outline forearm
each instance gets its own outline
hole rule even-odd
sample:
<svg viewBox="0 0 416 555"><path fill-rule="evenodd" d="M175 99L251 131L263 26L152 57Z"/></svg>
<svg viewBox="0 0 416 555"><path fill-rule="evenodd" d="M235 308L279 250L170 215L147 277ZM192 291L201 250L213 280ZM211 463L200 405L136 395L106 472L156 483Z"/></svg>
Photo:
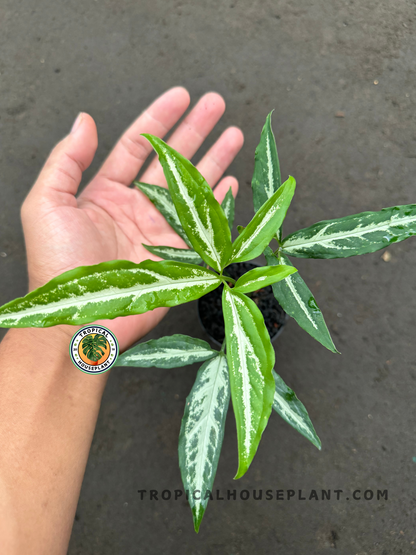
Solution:
<svg viewBox="0 0 416 555"><path fill-rule="evenodd" d="M82 481L98 414L103 391L108 375L86 375L74 367L69 356L69 335L61 327L45 329L18 329L9 331L0 346L0 552L11 554L57 554L66 552Z"/></svg>

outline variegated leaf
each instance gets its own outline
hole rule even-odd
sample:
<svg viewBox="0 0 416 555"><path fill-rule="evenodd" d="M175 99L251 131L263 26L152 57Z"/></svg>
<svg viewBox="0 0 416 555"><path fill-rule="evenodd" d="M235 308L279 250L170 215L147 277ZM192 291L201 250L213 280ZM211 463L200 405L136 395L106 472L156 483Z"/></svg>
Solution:
<svg viewBox="0 0 416 555"><path fill-rule="evenodd" d="M285 280L275 284L272 286L274 295L276 299L287 314L294 318L301 328L302 328L325 347L334 353L338 353L330 334L321 311L318 306L313 295L298 272ZM280 250L277 257L269 246L263 251L268 265L274 267L278 265L291 265L290 261Z"/></svg>
<svg viewBox="0 0 416 555"><path fill-rule="evenodd" d="M197 169L185 158L159 138L148 134L143 134L149 141L157 153L164 172L175 207L182 225L194 249L206 263L219 272L226 266L229 260L232 248L231 241L231 234L227 219L219 203L215 198L211 188Z"/></svg>
<svg viewBox="0 0 416 555"><path fill-rule="evenodd" d="M184 230L180 221L174 204L172 200L170 192L167 188L135 181L134 183L136 187L145 194L174 230L189 246L191 246L190 242Z"/></svg>
<svg viewBox="0 0 416 555"><path fill-rule="evenodd" d="M286 266L283 265L279 266L272 266L255 268L247 272L237 280L233 290L242 293L249 293L285 279L285 278L298 271L291 265Z"/></svg>
<svg viewBox="0 0 416 555"><path fill-rule="evenodd" d="M171 260L180 262L196 264L200 264L202 260L198 254L192 249L181 249L172 247L164 246L152 246L148 245L141 243L148 251L157 256L165 260Z"/></svg>
<svg viewBox="0 0 416 555"><path fill-rule="evenodd" d="M13 300L0 308L0 327L46 327L62 324L78 325L93 322L99 319L111 319L121 316L144 313L157 307L170 307L194 300L216 288L221 282L217 274L199 266L169 261L158 262L147 260L137 265L129 261L116 260L91 266L83 266L64 273L24 297Z"/></svg>
<svg viewBox="0 0 416 555"><path fill-rule="evenodd" d="M218 356L203 364L198 373L193 387L186 400L185 411L182 420L179 441L179 462L184 489L188 492L188 499L193 515L195 531L198 532L212 490L217 468L224 435L225 420L229 404L230 392L229 379L226 358L222 353Z"/></svg>
<svg viewBox="0 0 416 555"><path fill-rule="evenodd" d="M251 221L240 234L234 242L230 262L241 262L254 259L262 253L271 240L276 234L282 223L294 194L296 183L294 177L290 177L262 206L257 212Z"/></svg>
<svg viewBox="0 0 416 555"><path fill-rule="evenodd" d="M279 375L273 369L273 375L275 382L275 390L273 404L273 409L288 423L311 442L321 451L321 441L317 435L306 409L294 392L287 386Z"/></svg>
<svg viewBox="0 0 416 555"><path fill-rule="evenodd" d="M218 351L213 350L208 343L202 340L179 334L178 334L144 342L133 347L118 357L116 366L142 367L172 368L180 367L208 360L218 355Z"/></svg>
<svg viewBox="0 0 416 555"><path fill-rule="evenodd" d="M255 151L255 160L254 171L252 179L253 202L255 212L274 194L281 185L281 176L280 167L276 145L275 138L272 130L271 121L272 112L267 115L266 121L261 134L260 142ZM281 238L281 226L276 234L279 241Z"/></svg>
<svg viewBox="0 0 416 555"><path fill-rule="evenodd" d="M256 452L263 432L267 424L271 411L275 387L272 372L275 356L263 318L262 314L254 302L243 294L237 292L225 285L222 300L225 328L227 355L230 377L231 393L237 429L239 464L235 478L240 478L248 469Z"/></svg>
<svg viewBox="0 0 416 555"><path fill-rule="evenodd" d="M232 229L234 221L235 211L235 201L234 197L232 193L232 188L230 187L225 196L221 204L221 206L227 218L230 230Z"/></svg>
<svg viewBox="0 0 416 555"><path fill-rule="evenodd" d="M322 221L289 235L283 240L282 247L283 252L291 256L306 258L342 258L374 252L384 248L393 243L402 241L416 234L416 204L386 208L376 212L365 212L338 219Z"/></svg>
<svg viewBox="0 0 416 555"><path fill-rule="evenodd" d="M281 178L280 167L275 139L271 125L271 120L272 112L267 115L265 124L262 130L260 141L255 152L255 160L254 171L252 179L253 202L256 213L266 201L271 198L281 185Z"/></svg>

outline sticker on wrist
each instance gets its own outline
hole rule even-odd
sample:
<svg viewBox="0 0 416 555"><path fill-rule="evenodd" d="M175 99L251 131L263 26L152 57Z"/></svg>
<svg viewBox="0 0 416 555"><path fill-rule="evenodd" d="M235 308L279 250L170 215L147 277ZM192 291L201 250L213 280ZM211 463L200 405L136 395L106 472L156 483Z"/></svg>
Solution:
<svg viewBox="0 0 416 555"><path fill-rule="evenodd" d="M108 371L116 362L119 352L119 346L116 336L107 328L103 326L85 326L75 333L70 343L70 354L73 364L81 371L88 374L101 374Z"/></svg>

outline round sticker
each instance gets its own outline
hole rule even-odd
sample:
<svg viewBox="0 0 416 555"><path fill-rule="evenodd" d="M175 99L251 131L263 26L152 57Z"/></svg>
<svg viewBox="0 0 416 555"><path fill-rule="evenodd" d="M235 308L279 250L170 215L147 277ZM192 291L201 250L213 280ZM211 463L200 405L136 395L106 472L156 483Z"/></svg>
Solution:
<svg viewBox="0 0 416 555"><path fill-rule="evenodd" d="M118 342L114 334L108 329L103 326L85 326L76 332L71 341L70 346L70 353L71 359L75 366L83 372L89 374L100 374L109 370L116 362L119 352L119 347Z"/></svg>

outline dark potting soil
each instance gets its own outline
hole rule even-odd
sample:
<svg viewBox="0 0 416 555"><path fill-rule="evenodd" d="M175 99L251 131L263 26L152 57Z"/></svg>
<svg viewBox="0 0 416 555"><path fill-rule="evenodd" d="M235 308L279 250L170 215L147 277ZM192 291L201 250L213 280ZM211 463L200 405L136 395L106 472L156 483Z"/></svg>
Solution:
<svg viewBox="0 0 416 555"><path fill-rule="evenodd" d="M219 343L222 344L225 336L224 321L222 311L222 300L223 284L221 286L199 299L198 304L199 317L203 326L209 335ZM267 286L256 291L248 295L256 304L263 315L267 329L272 340L286 323L286 314L281 307L275 298L271 286ZM229 276L236 280L248 271L258 266L254 264L246 262L232 264L224 270L224 274Z"/></svg>

